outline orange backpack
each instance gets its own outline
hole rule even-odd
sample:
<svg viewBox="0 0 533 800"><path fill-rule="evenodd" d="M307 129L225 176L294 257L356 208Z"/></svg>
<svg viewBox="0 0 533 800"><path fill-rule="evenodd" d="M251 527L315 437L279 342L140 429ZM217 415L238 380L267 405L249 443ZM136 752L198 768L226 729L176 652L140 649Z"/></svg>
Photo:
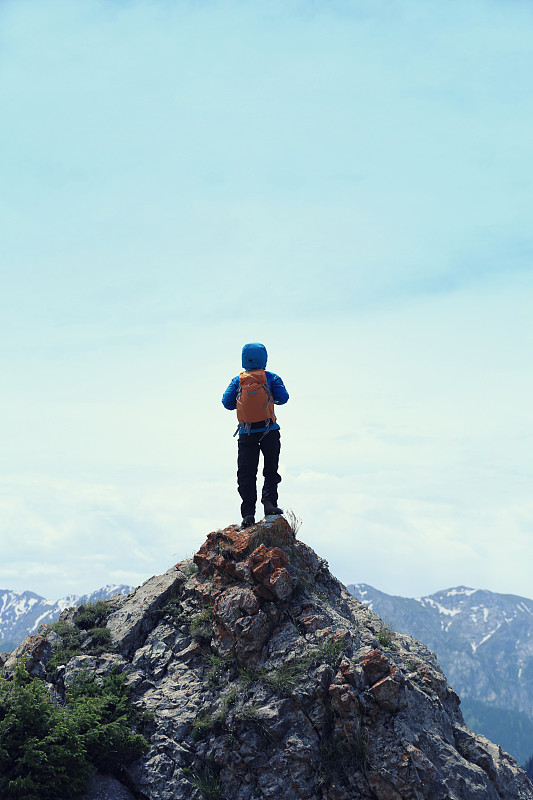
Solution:
<svg viewBox="0 0 533 800"><path fill-rule="evenodd" d="M274 405L272 395L266 377L264 369L249 371L242 371L239 376L239 388L237 398L237 416L239 423L246 425L248 430L251 423L260 422L264 420L275 422Z"/></svg>

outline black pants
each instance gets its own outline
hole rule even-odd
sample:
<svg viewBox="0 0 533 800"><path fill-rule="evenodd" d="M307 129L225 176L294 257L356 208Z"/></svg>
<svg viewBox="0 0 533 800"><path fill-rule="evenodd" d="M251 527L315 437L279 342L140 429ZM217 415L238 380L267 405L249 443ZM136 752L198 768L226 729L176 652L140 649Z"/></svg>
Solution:
<svg viewBox="0 0 533 800"><path fill-rule="evenodd" d="M279 429L266 433L254 433L238 435L238 465L237 474L238 490L242 501L241 506L241 517L254 516L257 497L257 475L260 451L263 453L264 463L263 475L264 481L261 498L262 502L269 501L277 506L278 494L277 487L282 478L277 472L281 445Z"/></svg>

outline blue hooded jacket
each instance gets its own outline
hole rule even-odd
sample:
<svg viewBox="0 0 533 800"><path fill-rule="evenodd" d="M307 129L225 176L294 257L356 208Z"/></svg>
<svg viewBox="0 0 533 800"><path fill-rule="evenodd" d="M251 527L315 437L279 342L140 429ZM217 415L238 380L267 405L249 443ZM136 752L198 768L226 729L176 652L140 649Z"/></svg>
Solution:
<svg viewBox="0 0 533 800"><path fill-rule="evenodd" d="M275 405L283 405L288 401L289 395L280 376L266 370L268 353L264 345L259 343L249 343L244 346L242 352L242 365L244 370L265 369L265 374ZM222 403L227 410L235 410L237 405L237 399L239 388L239 376L235 376L230 383L222 397ZM277 422L268 426L253 428L254 433L264 432L268 430L280 430ZM239 435L246 434L244 423L239 428Z"/></svg>

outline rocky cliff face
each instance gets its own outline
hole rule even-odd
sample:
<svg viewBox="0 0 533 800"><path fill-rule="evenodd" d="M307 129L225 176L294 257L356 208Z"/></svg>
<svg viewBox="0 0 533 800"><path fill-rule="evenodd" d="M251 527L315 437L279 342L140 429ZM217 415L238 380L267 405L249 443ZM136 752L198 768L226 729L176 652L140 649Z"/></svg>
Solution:
<svg viewBox="0 0 533 800"><path fill-rule="evenodd" d="M24 642L4 665L7 675L24 655L28 670L47 681L56 698L82 669L103 677L113 666L127 673L137 705L152 715L144 732L151 750L140 760L114 777L97 775L89 799L145 798L149 800L224 799L347 800L533 800L533 786L514 760L495 745L465 728L456 693L449 686L431 651L409 636L394 634L330 574L326 563L296 537L283 517L240 532L234 526L210 534L192 561L184 561L129 594L107 620L114 651L97 656L78 654L52 676L46 668L51 655L61 644L59 636L46 628ZM64 612L64 621L75 626L74 612Z"/></svg>
<svg viewBox="0 0 533 800"><path fill-rule="evenodd" d="M533 601L519 596L505 595L460 586L420 598L409 598L390 596L366 584L347 585L347 590L393 626L395 630L411 635L423 641L435 652L448 679L461 696L463 714L473 727L499 743L524 764L533 751Z"/></svg>

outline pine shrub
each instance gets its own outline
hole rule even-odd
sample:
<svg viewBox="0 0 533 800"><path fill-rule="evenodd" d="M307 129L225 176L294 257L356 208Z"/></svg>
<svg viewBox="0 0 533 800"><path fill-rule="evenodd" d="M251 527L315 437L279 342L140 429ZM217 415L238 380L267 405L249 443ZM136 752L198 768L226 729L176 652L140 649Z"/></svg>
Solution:
<svg viewBox="0 0 533 800"><path fill-rule="evenodd" d="M93 628L105 626L108 618L114 609L110 603L103 600L100 600L93 603L89 603L79 606L74 614L73 620L75 625L79 628L87 631Z"/></svg>
<svg viewBox="0 0 533 800"><path fill-rule="evenodd" d="M0 797L4 800L81 800L86 792L88 781L95 767L113 772L135 759L148 749L146 739L130 729L137 710L130 704L124 676L114 671L100 684L92 677L80 676L67 694L67 706L59 707L53 703L43 683L29 676L21 663L12 680L0 679Z"/></svg>
<svg viewBox="0 0 533 800"><path fill-rule="evenodd" d="M74 719L67 712L53 705L43 684L36 679L30 679L23 667L18 669L12 681L0 679L0 797L4 800L77 800L82 797L92 769L86 754L86 745Z"/></svg>

